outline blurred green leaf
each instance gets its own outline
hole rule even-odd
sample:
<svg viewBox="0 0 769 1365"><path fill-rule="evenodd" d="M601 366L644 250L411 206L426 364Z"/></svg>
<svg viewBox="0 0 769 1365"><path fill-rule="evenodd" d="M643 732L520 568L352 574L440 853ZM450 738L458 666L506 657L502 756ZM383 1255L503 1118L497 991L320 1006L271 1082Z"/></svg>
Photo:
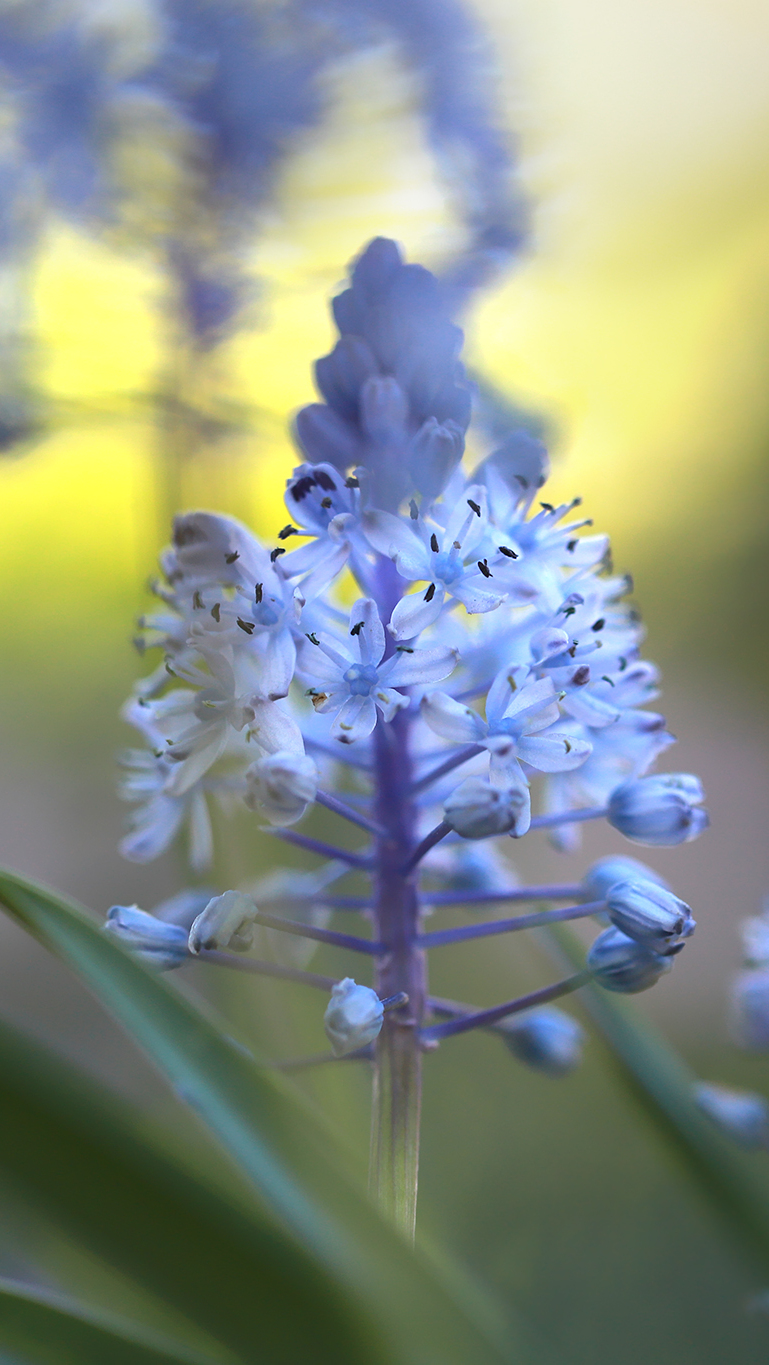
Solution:
<svg viewBox="0 0 769 1365"><path fill-rule="evenodd" d="M91 1310L50 1292L0 1279L0 1348L12 1350L18 1359L33 1365L217 1365L211 1357L146 1332L101 1311Z"/></svg>
<svg viewBox="0 0 769 1365"><path fill-rule="evenodd" d="M133 1279L188 1321L227 1345L246 1361L251 1359L256 1329L263 1359L288 1365L308 1355L314 1361L357 1362L364 1347L377 1360L372 1323L347 1302L332 1277L256 1208L238 1209L137 1132L130 1110L59 1059L0 1024L0 1171L33 1207L121 1273Z"/></svg>
<svg viewBox="0 0 769 1365"><path fill-rule="evenodd" d="M769 1179L762 1179L754 1164L762 1156L745 1154L729 1141L700 1110L693 1099L694 1074L661 1036L626 1003L597 986L587 986L580 996L609 1050L620 1076L641 1104L664 1140L673 1147L679 1162L738 1245L763 1275L769 1274ZM547 930L547 937L552 939L571 966L584 966L584 949L572 933L561 925Z"/></svg>
<svg viewBox="0 0 769 1365"><path fill-rule="evenodd" d="M379 1339L386 1343L390 1359L419 1365L490 1365L494 1362L547 1362L548 1352L517 1321L514 1325L455 1273L450 1287L426 1253L412 1253L352 1182L313 1111L279 1078L262 1070L165 981L153 975L105 935L80 908L56 894L7 873L0 873L0 898L15 918L77 971L116 1019L124 1025L245 1172L277 1220L329 1270L354 1304L373 1313L377 1330L365 1353L375 1361Z"/></svg>

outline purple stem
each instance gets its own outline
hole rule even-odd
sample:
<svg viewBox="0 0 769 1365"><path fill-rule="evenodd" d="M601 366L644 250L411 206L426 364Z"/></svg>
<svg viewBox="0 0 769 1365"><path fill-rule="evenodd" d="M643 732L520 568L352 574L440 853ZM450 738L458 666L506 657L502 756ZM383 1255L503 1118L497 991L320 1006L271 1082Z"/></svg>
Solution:
<svg viewBox="0 0 769 1365"><path fill-rule="evenodd" d="M605 901L596 901L566 908L532 913L522 916L444 930L421 935L417 940L418 945L424 949L536 927L559 921L579 919L593 914L605 908Z"/></svg>
<svg viewBox="0 0 769 1365"><path fill-rule="evenodd" d="M444 1023L423 1028L420 1035L423 1042L434 1042L476 1028L487 1027L508 1016L545 1003L579 989L591 979L591 973L582 971L564 980L493 1008L463 1014ZM436 999L433 1005L438 1012L444 1009L453 1013L455 1007L461 1010L465 1008L452 1002ZM430 1000L431 1008L434 1001Z"/></svg>
<svg viewBox="0 0 769 1365"><path fill-rule="evenodd" d="M407 877L427 853L445 837L452 832L452 827L445 821L441 821L420 843L407 863L401 870L401 876Z"/></svg>
<svg viewBox="0 0 769 1365"><path fill-rule="evenodd" d="M259 912L253 916L253 922L275 930L373 956L380 955L383 951L383 946L379 943L356 936L325 929Z"/></svg>
<svg viewBox="0 0 769 1365"><path fill-rule="evenodd" d="M197 955L189 954L189 961L201 960L216 965L244 972L258 974L293 981L297 983L318 988L328 992L337 984L337 978L329 977L274 963L263 961L218 950L202 950Z"/></svg>
<svg viewBox="0 0 769 1365"><path fill-rule="evenodd" d="M431 770L412 785L410 795L416 795L434 782L484 751L482 745L470 745Z"/></svg>
<svg viewBox="0 0 769 1365"><path fill-rule="evenodd" d="M574 823L607 817L608 810L607 806L602 808L590 808L546 815L536 816L531 820L530 829L546 828L568 823Z"/></svg>
<svg viewBox="0 0 769 1365"><path fill-rule="evenodd" d="M423 903L436 907L458 905L478 905L489 904L499 901L522 901L574 899L580 894L582 887L578 884L545 885L486 892L461 892L457 891L437 892L424 891L422 895ZM323 904L331 904L330 899ZM353 898L344 898L351 902ZM353 908L351 904L345 908Z"/></svg>
<svg viewBox="0 0 769 1365"><path fill-rule="evenodd" d="M315 801L320 805L374 835L379 836L385 832L379 825L334 796L321 791L317 791Z"/></svg>
<svg viewBox="0 0 769 1365"><path fill-rule="evenodd" d="M290 829L276 828L271 828L264 831L284 841L325 858L329 858L343 861L354 867L365 869L370 867L370 858L359 853L337 847Z"/></svg>

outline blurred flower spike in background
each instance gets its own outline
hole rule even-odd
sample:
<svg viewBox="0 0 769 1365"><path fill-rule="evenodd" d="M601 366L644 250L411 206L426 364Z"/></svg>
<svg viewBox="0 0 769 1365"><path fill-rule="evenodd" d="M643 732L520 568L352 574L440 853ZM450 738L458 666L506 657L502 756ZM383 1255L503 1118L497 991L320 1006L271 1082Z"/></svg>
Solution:
<svg viewBox="0 0 769 1365"><path fill-rule="evenodd" d="M173 545L163 556L162 612L146 621L147 644L163 650L162 665L140 684L125 713L149 745L123 760L134 773L124 793L138 804L123 852L141 860L161 852L185 817L193 825L193 861L210 845L209 804L240 796L273 833L366 879L371 890L361 898L336 894L346 875L335 874L332 895L308 890L305 921L272 916L239 890L227 889L189 923L189 953L227 963L227 950L247 951L255 924L355 951L374 966L373 988L346 978L333 987L325 1023L335 1056L371 1055L376 1074L372 1186L386 1211L414 1233L422 1053L442 1040L476 1027L500 1030L517 1058L554 1076L570 1071L579 1059L579 1030L557 1010L530 1011L593 980L614 993L643 991L669 969L695 927L689 908L634 859L604 859L586 874L588 894L569 907L426 933L423 919L432 899L422 880L443 843L570 829L604 818L637 843L676 845L707 828L701 784L689 774L646 775L670 739L661 716L644 708L657 694L655 669L641 659L638 614L627 605L628 580L612 571L604 535L582 536L585 520L570 520L576 503L556 507L542 500L548 460L542 444L515 430L469 474L460 463L473 394L458 359L462 340L437 281L424 268L405 263L394 242L376 238L354 263L349 287L333 301L340 340L315 369L326 403L302 409L295 425L306 459L289 480L285 499L291 520L266 547L234 519L193 511L175 519ZM533 994L486 1009L430 997L426 949L592 915L613 921L589 949L586 968ZM165 927L135 909L111 910L107 928L147 961L175 968L179 922ZM366 838L354 848L320 842L302 823L317 802ZM310 923L312 911L357 907L370 931L360 937ZM574 900L574 888L510 887L494 895L500 901ZM457 878L455 900L472 907L475 896ZM345 610L350 574L360 596ZM491 854L485 880L491 885L498 868ZM317 984L298 967L292 979ZM270 968L250 958L253 972Z"/></svg>

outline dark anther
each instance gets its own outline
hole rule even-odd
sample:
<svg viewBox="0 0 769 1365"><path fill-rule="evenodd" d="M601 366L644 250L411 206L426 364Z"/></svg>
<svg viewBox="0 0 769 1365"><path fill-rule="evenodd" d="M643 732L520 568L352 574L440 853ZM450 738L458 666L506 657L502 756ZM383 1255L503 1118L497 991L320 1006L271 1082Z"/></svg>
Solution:
<svg viewBox="0 0 769 1365"><path fill-rule="evenodd" d="M278 536L280 540L286 539L292 535L299 534L298 529L289 523L279 531Z"/></svg>
<svg viewBox="0 0 769 1365"><path fill-rule="evenodd" d="M358 479L353 475L351 475L346 478L345 482L345 486L350 489L354 489L359 488L360 484Z"/></svg>
<svg viewBox="0 0 769 1365"><path fill-rule="evenodd" d="M316 484L316 481L314 477L307 475L301 478L290 488L291 496L298 502L302 501Z"/></svg>
<svg viewBox="0 0 769 1365"><path fill-rule="evenodd" d="M571 539L567 544L567 550L571 553L573 553L579 543L577 539Z"/></svg>
<svg viewBox="0 0 769 1365"><path fill-rule="evenodd" d="M195 590L193 597L193 605L194 609L200 610L204 609L204 603L199 590Z"/></svg>
<svg viewBox="0 0 769 1365"><path fill-rule="evenodd" d="M427 589L424 595L424 601L429 602L433 599L436 589L435 583L431 583Z"/></svg>
<svg viewBox="0 0 769 1365"><path fill-rule="evenodd" d="M566 652L573 658L575 657L577 646L578 648L578 642L579 641L575 640L570 647Z"/></svg>
<svg viewBox="0 0 769 1365"><path fill-rule="evenodd" d="M231 564L235 562L240 556L238 551L234 551L225 555L225 560L227 564Z"/></svg>
<svg viewBox="0 0 769 1365"><path fill-rule="evenodd" d="M414 499L411 499L409 504L410 516L412 520L417 520L419 517L419 510L416 503Z"/></svg>
<svg viewBox="0 0 769 1365"><path fill-rule="evenodd" d="M467 504L475 514L479 517L481 516L481 508L476 502L471 499L467 499Z"/></svg>
<svg viewBox="0 0 769 1365"><path fill-rule="evenodd" d="M583 686L589 681L590 675L590 668L584 665L576 670L571 680L575 686Z"/></svg>
<svg viewBox="0 0 769 1365"><path fill-rule="evenodd" d="M583 501L582 497L578 496L573 499L572 506L575 507L581 506Z"/></svg>
<svg viewBox="0 0 769 1365"><path fill-rule="evenodd" d="M555 510L553 505L549 503L545 502L540 502L540 505L543 510L551 514Z"/></svg>
<svg viewBox="0 0 769 1365"><path fill-rule="evenodd" d="M619 671L623 672L627 669L628 663L627 659L620 655L619 662Z"/></svg>
<svg viewBox="0 0 769 1365"><path fill-rule="evenodd" d="M615 687L615 684L611 678L607 675L602 675L601 680L606 682L613 687Z"/></svg>
<svg viewBox="0 0 769 1365"><path fill-rule="evenodd" d="M321 500L321 507L327 510L331 508L333 504L330 497L326 497Z"/></svg>
<svg viewBox="0 0 769 1365"><path fill-rule="evenodd" d="M520 474L516 474L514 477L519 484L522 488L522 489L527 490L529 486L529 482Z"/></svg>
<svg viewBox="0 0 769 1365"><path fill-rule="evenodd" d="M239 617L236 617L237 624L247 635L252 635L255 628L255 623L245 621Z"/></svg>
<svg viewBox="0 0 769 1365"><path fill-rule="evenodd" d="M349 632L351 636L359 636L361 631L365 625L365 621L361 620L352 627Z"/></svg>
<svg viewBox="0 0 769 1365"><path fill-rule="evenodd" d="M518 554L510 548L506 546L499 546L498 548L501 553L505 556L514 559L518 559Z"/></svg>
<svg viewBox="0 0 769 1365"><path fill-rule="evenodd" d="M270 555L270 559L273 564L275 563L278 557L286 552L283 547L277 547L271 551Z"/></svg>
<svg viewBox="0 0 769 1365"><path fill-rule="evenodd" d="M565 750L568 755L572 750L572 746L568 739L564 738L564 742Z"/></svg>
<svg viewBox="0 0 769 1365"><path fill-rule="evenodd" d="M434 532L431 536L430 542L431 550L435 553L439 553L439 544L436 536Z"/></svg>
<svg viewBox="0 0 769 1365"><path fill-rule="evenodd" d="M489 568L486 560L476 562L477 566L481 573L485 578L489 578L493 576Z"/></svg>
<svg viewBox="0 0 769 1365"><path fill-rule="evenodd" d="M261 603L263 599L263 583L256 583L254 592L256 605L257 604Z"/></svg>
<svg viewBox="0 0 769 1365"><path fill-rule="evenodd" d="M593 624L591 628L594 632L599 631L603 629L606 623L604 618L598 618Z"/></svg>
<svg viewBox="0 0 769 1365"><path fill-rule="evenodd" d="M573 606L568 606L563 609L563 613L566 618L576 613L576 608Z"/></svg>
<svg viewBox="0 0 769 1365"><path fill-rule="evenodd" d="M321 470L316 470L315 477L318 486L326 491L336 491L336 485L331 477Z"/></svg>
<svg viewBox="0 0 769 1365"><path fill-rule="evenodd" d="M396 646L396 652L404 652L410 654L414 653L413 647L403 646L405 645Z"/></svg>
<svg viewBox="0 0 769 1365"><path fill-rule="evenodd" d="M306 633L306 637L309 641L315 645L319 645L319 641L314 632L309 632L311 633Z"/></svg>
<svg viewBox="0 0 769 1365"><path fill-rule="evenodd" d="M210 614L217 623L220 621L220 603L215 603L211 610Z"/></svg>

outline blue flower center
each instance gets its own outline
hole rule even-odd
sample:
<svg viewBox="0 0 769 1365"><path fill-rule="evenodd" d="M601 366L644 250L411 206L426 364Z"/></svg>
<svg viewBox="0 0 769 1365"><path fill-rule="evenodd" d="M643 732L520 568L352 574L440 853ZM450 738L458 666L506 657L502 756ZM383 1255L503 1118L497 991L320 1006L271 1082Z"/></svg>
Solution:
<svg viewBox="0 0 769 1365"><path fill-rule="evenodd" d="M378 674L376 666L372 664L354 664L344 673L343 677L349 688L350 694L354 696L368 696L372 688L377 684Z"/></svg>
<svg viewBox="0 0 769 1365"><path fill-rule="evenodd" d="M464 567L456 551L444 552L436 554L433 571L435 579L440 580L445 586L454 582L463 575Z"/></svg>

